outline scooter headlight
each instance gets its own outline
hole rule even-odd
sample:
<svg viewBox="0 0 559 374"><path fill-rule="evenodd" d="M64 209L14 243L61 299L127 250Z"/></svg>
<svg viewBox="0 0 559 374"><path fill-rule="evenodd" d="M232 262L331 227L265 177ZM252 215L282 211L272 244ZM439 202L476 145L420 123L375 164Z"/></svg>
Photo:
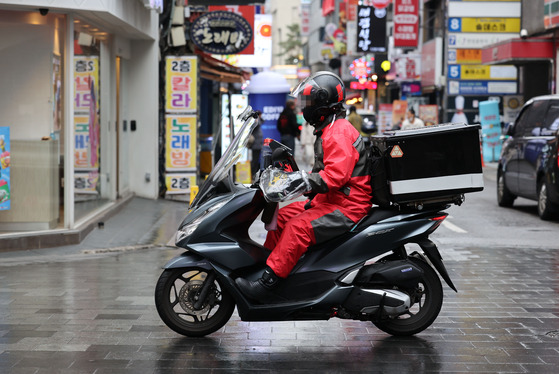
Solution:
<svg viewBox="0 0 559 374"><path fill-rule="evenodd" d="M179 228L176 234L175 243L178 243L191 235L203 221L226 204L229 200L225 200L213 205L207 209L201 214L190 222Z"/></svg>

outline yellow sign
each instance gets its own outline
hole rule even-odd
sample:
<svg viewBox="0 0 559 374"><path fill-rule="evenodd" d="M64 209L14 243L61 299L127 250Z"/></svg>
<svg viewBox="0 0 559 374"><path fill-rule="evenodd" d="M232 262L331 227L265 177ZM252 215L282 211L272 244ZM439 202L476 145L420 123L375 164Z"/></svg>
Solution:
<svg viewBox="0 0 559 374"><path fill-rule="evenodd" d="M166 112L194 112L197 108L197 66L198 62L196 56L171 56L166 58Z"/></svg>
<svg viewBox="0 0 559 374"><path fill-rule="evenodd" d="M520 32L521 26L521 22L520 18L461 18L461 32L472 32L495 33L516 33Z"/></svg>
<svg viewBox="0 0 559 374"><path fill-rule="evenodd" d="M492 65L460 65L460 74L459 78L462 80L515 80L517 77L517 70L514 66L508 65L490 66Z"/></svg>
<svg viewBox="0 0 559 374"><path fill-rule="evenodd" d="M246 161L244 162L240 162L236 164L235 173L236 171L236 180L241 183L248 184L252 183L251 182L251 174L250 161Z"/></svg>
<svg viewBox="0 0 559 374"><path fill-rule="evenodd" d="M166 194L189 194L192 190L197 189L196 180L196 173L176 173L171 174L166 174L165 176Z"/></svg>
<svg viewBox="0 0 559 374"><path fill-rule="evenodd" d="M190 116L168 115L166 118L166 170L170 171L187 170L195 170L197 166L196 163L197 156L196 141L196 135L197 129L196 116L192 115Z"/></svg>

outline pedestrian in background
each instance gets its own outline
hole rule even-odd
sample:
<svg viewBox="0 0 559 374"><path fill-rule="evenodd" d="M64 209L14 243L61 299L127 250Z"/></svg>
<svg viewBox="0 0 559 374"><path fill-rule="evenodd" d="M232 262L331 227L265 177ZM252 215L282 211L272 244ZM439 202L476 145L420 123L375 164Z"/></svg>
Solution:
<svg viewBox="0 0 559 374"><path fill-rule="evenodd" d="M287 146L292 150L293 154L295 154L295 138L299 137L299 131L296 113L295 112L295 101L289 100L280 115L277 122L277 129L281 136L281 143Z"/></svg>
<svg viewBox="0 0 559 374"><path fill-rule="evenodd" d="M356 107L352 105L349 109L349 113L348 120L360 133L362 136L367 137L368 135L363 132L362 129L363 118L356 112Z"/></svg>
<svg viewBox="0 0 559 374"><path fill-rule="evenodd" d="M406 118L403 122L401 128L401 130L406 130L416 128L425 127L424 123L420 118L416 117L414 109L410 107L407 112L406 114Z"/></svg>

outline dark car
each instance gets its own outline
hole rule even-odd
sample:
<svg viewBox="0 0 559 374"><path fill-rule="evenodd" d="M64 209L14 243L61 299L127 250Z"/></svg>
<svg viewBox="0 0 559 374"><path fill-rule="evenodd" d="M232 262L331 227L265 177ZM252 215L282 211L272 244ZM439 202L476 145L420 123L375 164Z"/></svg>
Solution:
<svg viewBox="0 0 559 374"><path fill-rule="evenodd" d="M503 145L498 167L497 178L497 198L499 206L510 207L518 196L537 201L537 207L540 218L546 220L553 218L559 211L559 163L558 153L559 131L559 95L534 97L524 105L515 121L506 126L504 134L508 136Z"/></svg>
<svg viewBox="0 0 559 374"><path fill-rule="evenodd" d="M377 131L376 118L376 114L373 112L358 109L357 112L362 118L363 122L362 123L362 128L361 128L363 132L369 135L375 134Z"/></svg>

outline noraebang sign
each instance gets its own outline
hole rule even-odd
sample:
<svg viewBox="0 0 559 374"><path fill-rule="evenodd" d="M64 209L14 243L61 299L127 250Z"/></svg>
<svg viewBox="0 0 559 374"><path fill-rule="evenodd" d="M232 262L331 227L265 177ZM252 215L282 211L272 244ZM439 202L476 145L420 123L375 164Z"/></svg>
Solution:
<svg viewBox="0 0 559 374"><path fill-rule="evenodd" d="M214 11L205 14L196 19L192 25L191 30L191 38L195 45L204 51L215 54L236 54L244 50L251 42L253 35L252 27L244 18L237 14L225 11Z"/></svg>

